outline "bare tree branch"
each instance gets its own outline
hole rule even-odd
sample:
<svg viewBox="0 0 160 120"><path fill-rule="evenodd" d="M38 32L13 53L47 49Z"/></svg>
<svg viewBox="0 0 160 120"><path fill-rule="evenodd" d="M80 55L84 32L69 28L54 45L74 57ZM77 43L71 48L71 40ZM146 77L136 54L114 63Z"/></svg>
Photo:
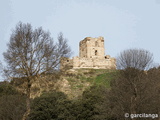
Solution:
<svg viewBox="0 0 160 120"><path fill-rule="evenodd" d="M120 69L124 69L130 67L138 69L143 70L150 68L153 63L153 54L146 50L140 49L130 49L122 51L118 57L117 58L117 68Z"/></svg>
<svg viewBox="0 0 160 120"><path fill-rule="evenodd" d="M10 41L7 45L8 47L7 51L3 53L4 57L5 60L7 64L7 68L4 72L11 77L26 77L27 79L27 89L26 87L27 93L27 98L28 98L26 102L27 104L27 111L23 118L24 119L26 119L26 117L29 113L30 109L30 100L29 102L30 96L31 80L33 77L43 73L52 72L56 69L57 69L60 62L60 58L65 56L69 57L71 53L70 47L69 47L66 39L64 38L62 33L59 34L58 38L58 42L56 43L53 42L53 38L51 37L49 32L44 31L41 27L34 30L33 30L31 25L29 24L24 24L20 22L19 22L16 27L12 32L10 39Z"/></svg>

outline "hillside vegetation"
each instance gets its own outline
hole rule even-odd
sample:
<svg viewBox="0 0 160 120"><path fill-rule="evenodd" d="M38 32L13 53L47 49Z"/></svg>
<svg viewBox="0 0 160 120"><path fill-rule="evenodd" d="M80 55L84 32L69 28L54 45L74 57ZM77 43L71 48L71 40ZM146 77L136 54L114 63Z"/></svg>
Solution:
<svg viewBox="0 0 160 120"><path fill-rule="evenodd" d="M44 92L52 91L54 90L59 91L64 93L71 99L75 99L81 96L84 90L85 90L88 88L89 88L94 85L98 86L101 85L105 86L106 88L110 88L110 81L115 78L118 71L116 70L97 69L79 69L75 70L71 69L62 74L62 72L49 74L43 75L36 77L35 76L33 80L32 78L31 94L31 98L34 98L39 96ZM16 78L10 83L12 84L20 91L24 93L25 93L25 89L24 89L26 85L25 80L25 78Z"/></svg>
<svg viewBox="0 0 160 120"><path fill-rule="evenodd" d="M32 78L31 95L31 109L30 113L28 117L29 120L59 120L63 119L68 120L116 120L124 120L124 114L128 112L130 114L135 113L135 107L138 113L151 113L150 119L156 118L159 112L160 100L159 92L160 68L154 68L147 71L132 68L128 68L123 70L113 70L91 69L87 69L69 70L65 72L59 72L48 74L44 74L39 76L35 76ZM2 107L0 110L0 119L8 120L9 116L15 120L21 118L26 110L26 101L25 103L26 95L26 82L26 78L15 78L9 83L2 83L0 86L0 94L1 92L0 102ZM14 109L7 109L11 107Z"/></svg>

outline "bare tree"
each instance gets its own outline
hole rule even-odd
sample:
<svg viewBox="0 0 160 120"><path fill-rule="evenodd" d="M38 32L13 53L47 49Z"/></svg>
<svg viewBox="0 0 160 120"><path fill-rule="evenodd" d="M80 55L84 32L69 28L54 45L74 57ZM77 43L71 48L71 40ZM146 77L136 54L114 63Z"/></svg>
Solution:
<svg viewBox="0 0 160 120"><path fill-rule="evenodd" d="M124 70L120 70L119 73L114 81L112 81L110 95L110 100L111 112L112 116L119 119L120 120L128 119L129 118L125 118L125 113L133 114L146 113L154 114L158 114L159 110L159 103L160 105L159 99L160 101L159 92L160 88L159 85L160 81L159 83L160 78L158 74L160 72L157 70L151 70L147 73L142 70L140 70L133 68L128 68ZM142 118L135 118L133 119L139 120Z"/></svg>
<svg viewBox="0 0 160 120"><path fill-rule="evenodd" d="M117 116L115 117L123 120L129 118L125 118L125 113L133 114L142 113L158 113L158 107L156 107L156 103L158 106L159 102L158 103L159 99L157 96L157 89L154 88L158 86L155 84L159 84L159 79L158 75L159 71L152 69L154 70L144 71L150 68L153 62L153 56L149 51L141 49L130 49L122 52L120 54L117 59L117 65L118 69L122 69L124 70L119 70L119 74L117 74L117 79L113 80L111 85L112 87L110 93L111 108L112 108L111 112L113 116ZM136 118L134 119L138 120L141 118Z"/></svg>
<svg viewBox="0 0 160 120"><path fill-rule="evenodd" d="M117 68L120 69L124 69L130 67L142 70L150 68L153 62L153 54L146 50L142 49L129 49L122 51L118 57L117 58Z"/></svg>
<svg viewBox="0 0 160 120"><path fill-rule="evenodd" d="M19 22L16 27L12 32L9 43L8 44L8 48L6 52L4 52L4 58L7 64L7 68L4 72L11 77L26 77L27 79L27 89L26 87L27 98L26 102L27 106L27 110L24 116L23 115L23 119L26 119L30 111L30 97L31 79L33 79L33 77L43 73L51 72L58 67L60 60L61 57L65 57L70 55L71 51L70 48L67 43L67 42L66 38L65 40L62 33L59 34L57 43L54 43L52 38L51 37L49 32L44 31L41 27L34 30L32 28L31 24L24 24L20 22Z"/></svg>

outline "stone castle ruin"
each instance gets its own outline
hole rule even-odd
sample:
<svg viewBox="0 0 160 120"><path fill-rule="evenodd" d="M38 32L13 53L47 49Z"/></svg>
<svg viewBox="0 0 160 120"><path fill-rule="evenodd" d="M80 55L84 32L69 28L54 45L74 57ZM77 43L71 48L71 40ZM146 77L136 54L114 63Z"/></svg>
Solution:
<svg viewBox="0 0 160 120"><path fill-rule="evenodd" d="M105 55L104 42L104 38L102 37L95 38L87 37L84 40L80 41L79 46L79 58L78 56L71 58L73 59L67 58L62 58L61 60L61 64L60 69L64 69L62 68L66 67L70 69L88 68L99 69L116 69L116 60L115 58L111 58L110 55Z"/></svg>

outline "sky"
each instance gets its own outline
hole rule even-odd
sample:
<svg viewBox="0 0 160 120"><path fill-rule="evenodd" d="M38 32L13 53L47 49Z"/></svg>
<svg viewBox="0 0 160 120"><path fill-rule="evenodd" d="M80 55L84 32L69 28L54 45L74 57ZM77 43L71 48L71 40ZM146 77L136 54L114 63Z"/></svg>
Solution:
<svg viewBox="0 0 160 120"><path fill-rule="evenodd" d="M79 56L79 42L86 37L96 37L103 36L105 41L105 54L113 57L117 57L120 52L126 49L135 48L140 48L148 50L154 55L154 60L156 63L160 63L160 0L0 0L0 46L1 44L0 53L0 61L4 64L3 54L7 49L7 43L9 42L10 36L16 25L20 21L24 23L30 23L33 28L41 27L45 30L50 32L55 41L57 40L57 36L61 31L64 35L64 37L68 39L68 44L70 45L73 52L72 56Z"/></svg>

